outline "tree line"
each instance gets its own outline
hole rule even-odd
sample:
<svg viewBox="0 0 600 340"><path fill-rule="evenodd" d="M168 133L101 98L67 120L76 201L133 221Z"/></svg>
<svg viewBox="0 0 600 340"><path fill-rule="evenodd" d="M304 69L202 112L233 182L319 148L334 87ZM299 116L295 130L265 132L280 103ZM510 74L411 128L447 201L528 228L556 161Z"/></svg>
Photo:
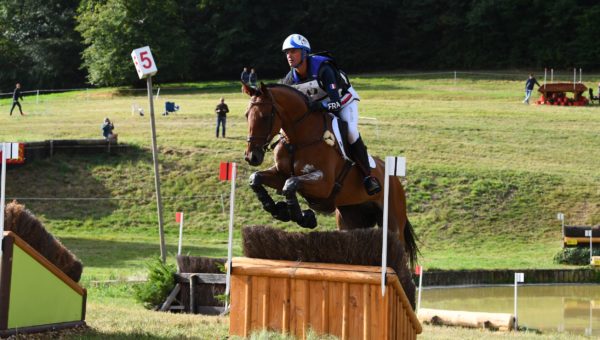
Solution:
<svg viewBox="0 0 600 340"><path fill-rule="evenodd" d="M600 3L594 0L527 1L517 0L362 0L297 1L247 0L2 0L0 4L0 88L7 92L18 81L30 88L67 88L91 84L97 86L140 85L130 57L132 49L149 45L159 68L155 82L176 82L218 79L237 79L243 66L255 67L261 78L282 77L288 69L280 46L287 35L295 33L306 35L315 51L329 50L347 72L382 72L399 70L474 69L540 69L544 67L597 69L600 47L597 43Z"/></svg>

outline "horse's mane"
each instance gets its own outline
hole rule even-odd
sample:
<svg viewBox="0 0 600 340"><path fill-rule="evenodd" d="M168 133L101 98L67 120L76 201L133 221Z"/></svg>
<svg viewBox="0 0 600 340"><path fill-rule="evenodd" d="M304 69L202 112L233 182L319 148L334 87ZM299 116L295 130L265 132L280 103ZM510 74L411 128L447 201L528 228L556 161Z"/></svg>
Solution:
<svg viewBox="0 0 600 340"><path fill-rule="evenodd" d="M293 87L285 84L273 83L275 84L267 84L266 87L270 89L271 88L282 88L290 91L296 95L302 98L304 102L307 107L310 107L310 101L308 97L305 94Z"/></svg>

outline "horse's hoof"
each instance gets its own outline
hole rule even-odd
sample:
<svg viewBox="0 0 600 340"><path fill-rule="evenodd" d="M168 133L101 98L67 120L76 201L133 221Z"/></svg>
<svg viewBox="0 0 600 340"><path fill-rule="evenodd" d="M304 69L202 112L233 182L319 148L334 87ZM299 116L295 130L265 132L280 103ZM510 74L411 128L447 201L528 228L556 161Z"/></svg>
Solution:
<svg viewBox="0 0 600 340"><path fill-rule="evenodd" d="M288 208L286 202L280 201L275 204L272 214L273 217L281 221L286 222L290 221L290 216Z"/></svg>
<svg viewBox="0 0 600 340"><path fill-rule="evenodd" d="M317 225L317 222L316 217L313 211L309 209L308 210L304 210L302 213L302 220L299 226L310 229L314 229Z"/></svg>

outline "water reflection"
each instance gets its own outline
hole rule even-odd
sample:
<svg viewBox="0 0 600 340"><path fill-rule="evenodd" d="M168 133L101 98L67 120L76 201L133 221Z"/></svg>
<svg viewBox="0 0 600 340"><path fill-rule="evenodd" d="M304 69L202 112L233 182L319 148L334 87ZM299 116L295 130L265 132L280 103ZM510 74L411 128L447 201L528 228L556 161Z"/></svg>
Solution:
<svg viewBox="0 0 600 340"><path fill-rule="evenodd" d="M518 289L518 310L519 325L537 329L546 332L565 332L588 335L600 335L600 285L520 285ZM483 312L514 313L514 286L495 286L491 287L443 288L423 289L421 307L426 308Z"/></svg>

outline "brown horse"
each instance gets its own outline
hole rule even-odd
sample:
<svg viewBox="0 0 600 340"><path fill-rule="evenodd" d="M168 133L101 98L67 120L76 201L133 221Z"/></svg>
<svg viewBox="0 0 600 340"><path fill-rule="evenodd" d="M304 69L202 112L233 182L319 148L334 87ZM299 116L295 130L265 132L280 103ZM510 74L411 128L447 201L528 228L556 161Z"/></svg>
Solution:
<svg viewBox="0 0 600 340"><path fill-rule="evenodd" d="M302 211L298 202L296 192L305 198L310 208L325 213L336 211L336 220L338 229L370 228L376 225L382 226L384 197L382 192L369 197L362 184L362 174L343 154L338 144L333 142L332 129L333 116L311 108L311 104L305 95L293 88L285 85L265 85L261 83L259 88L255 89L244 84L242 90L252 97L246 113L248 124L247 148L244 159L252 166L260 165L272 139L280 133L280 139L274 145L275 165L266 170L253 173L250 177L250 185L265 209L277 219L284 221L293 221L306 228L314 228L317 224L314 212L310 209ZM389 180L389 220L388 227L390 231L397 232L411 263L415 262L418 251L413 230L406 214L405 192L397 176ZM376 168L372 169L372 174L377 177L380 183L384 183L384 162L376 157ZM285 195L285 201L275 203L264 187L270 187Z"/></svg>

